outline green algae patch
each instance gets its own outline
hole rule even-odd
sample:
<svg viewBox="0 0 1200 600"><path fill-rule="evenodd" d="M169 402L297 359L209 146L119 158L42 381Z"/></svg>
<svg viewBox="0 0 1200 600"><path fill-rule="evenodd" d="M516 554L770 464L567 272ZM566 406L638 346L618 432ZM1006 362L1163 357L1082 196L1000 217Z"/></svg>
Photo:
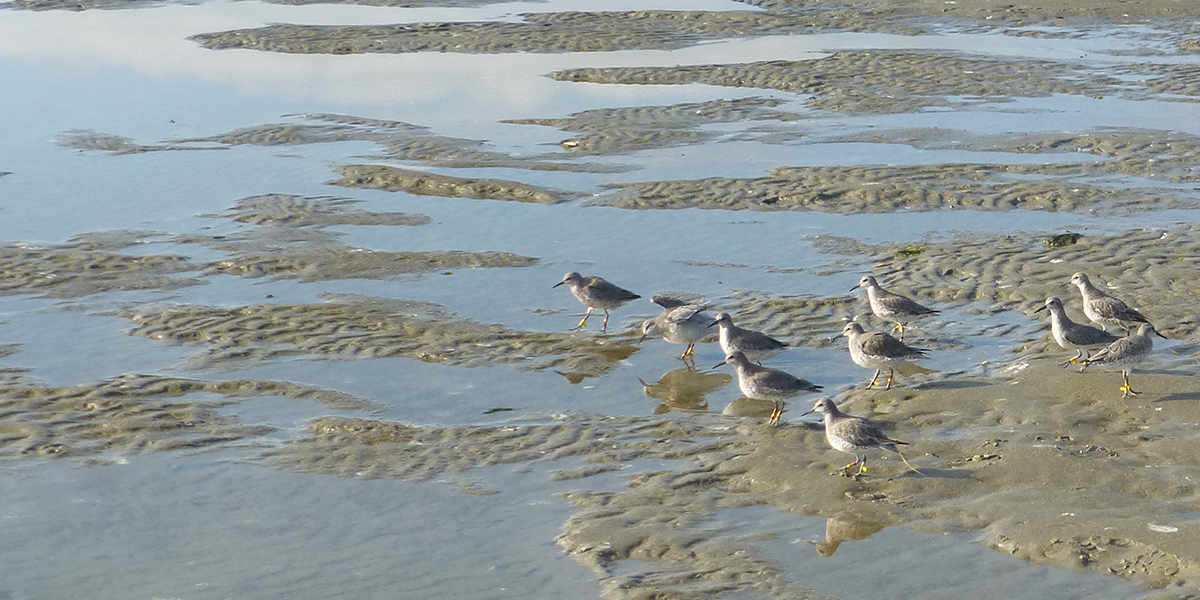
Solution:
<svg viewBox="0 0 1200 600"><path fill-rule="evenodd" d="M1069 233L1060 234L1048 237L1043 239L1043 244L1048 248L1058 248L1075 244L1084 236L1078 233L1068 232Z"/></svg>
<svg viewBox="0 0 1200 600"><path fill-rule="evenodd" d="M102 249L95 249L89 241L55 246L0 245L0 295L30 294L49 297L76 297L108 292L140 290L172 290L203 283L201 280L173 275L198 270L199 266L182 256L174 255L135 256Z"/></svg>
<svg viewBox="0 0 1200 600"><path fill-rule="evenodd" d="M351 208L358 200L332 197L309 197L281 194L268 194L243 198L225 214L213 216L229 218L238 222L259 225L284 225L296 227L321 227L335 225L374 226L412 226L427 225L433 221L427 216L411 213L389 212L372 212Z"/></svg>
<svg viewBox="0 0 1200 600"><path fill-rule="evenodd" d="M621 12L568 12L523 14L521 22L438 22L391 25L319 26L282 24L259 28L200 34L189 38L210 49L250 49L276 52L336 54L442 52L485 54L523 52L605 52L640 49L676 49L716 40L771 35L804 34L821 29L861 29L870 27L912 32L915 28L885 19L871 19L855 11L835 10L782 13L739 11L684 11L644 10Z"/></svg>
<svg viewBox="0 0 1200 600"><path fill-rule="evenodd" d="M347 394L285 382L244 380L206 381L131 374L109 380L72 386L47 386L24 382L0 383L0 457L86 457L104 453L133 454L153 451L198 450L253 438L272 431L272 427L242 424L235 418L219 414L218 409L234 402L237 397L277 396L315 401L336 409L361 410L378 408L373 403ZM187 399L196 394L217 395L220 399Z"/></svg>
<svg viewBox="0 0 1200 600"><path fill-rule="evenodd" d="M479 178L465 178L379 165L347 165L334 169L344 177L331 183L345 187L375 189L429 196L453 197L510 201L547 204L556 204L576 198L579 194L511 181Z"/></svg>
<svg viewBox="0 0 1200 600"><path fill-rule="evenodd" d="M131 335L178 343L189 343L205 345L204 353L192 359L199 366L215 366L232 361L261 361L296 355L342 356L348 358L404 357L435 363L471 367L507 364L524 369L560 368L594 374L606 373L638 350L631 335L607 336L516 331L497 325L471 321L432 304L354 296L331 296L328 303L291 305L269 304L250 305L232 309L200 306L173 306L149 307L118 313L132 323Z"/></svg>

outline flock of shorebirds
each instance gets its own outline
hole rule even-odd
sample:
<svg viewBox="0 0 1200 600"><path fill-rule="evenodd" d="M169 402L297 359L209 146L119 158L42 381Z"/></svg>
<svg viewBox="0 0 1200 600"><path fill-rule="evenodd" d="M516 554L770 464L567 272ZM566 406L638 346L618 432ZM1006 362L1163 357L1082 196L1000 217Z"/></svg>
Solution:
<svg viewBox="0 0 1200 600"><path fill-rule="evenodd" d="M651 301L663 308L660 315L642 322L640 343L648 337L660 337L671 343L688 345L679 358L694 365L694 346L715 327L719 327L719 343L726 356L715 368L728 364L736 368L740 390L747 398L772 401L774 406L767 423L777 425L787 399L823 390L821 386L778 369L761 366L761 362L780 355L789 345L766 334L734 325L731 315L721 312L712 317L706 312L710 306L666 296L654 296ZM1061 366L1078 364L1081 372L1089 365L1121 369L1123 398L1136 394L1129 383L1129 371L1153 352L1152 336L1163 337L1143 314L1096 288L1084 273L1075 273L1070 280L1080 291L1085 316L1101 328L1070 321L1059 298L1050 296L1036 312L1050 311L1052 336L1061 347L1077 352ZM866 275L850 291L865 288L873 314L894 324L899 338L883 331L867 331L858 322L848 322L840 333L848 339L848 348L853 363L876 371L867 387L875 387L884 368L889 372L884 389L891 389L895 369L912 361L927 358L928 350L909 346L902 340L906 323L939 312L882 287L874 276ZM855 466L859 475L867 471L865 450L879 448L897 453L909 468L918 473L896 447L907 443L887 437L876 422L843 413L831 399L821 397L805 415L815 412L822 414L827 442L836 450L854 455L855 459L842 470L847 476ZM605 312L601 333L606 333L610 312L642 296L597 277L570 272L554 288L565 284L588 311L572 331L582 330L595 309ZM1120 328L1126 335L1120 336L1107 332L1109 326ZM1136 333L1130 333L1129 326L1140 323ZM1090 355L1089 350L1099 346L1104 347Z"/></svg>

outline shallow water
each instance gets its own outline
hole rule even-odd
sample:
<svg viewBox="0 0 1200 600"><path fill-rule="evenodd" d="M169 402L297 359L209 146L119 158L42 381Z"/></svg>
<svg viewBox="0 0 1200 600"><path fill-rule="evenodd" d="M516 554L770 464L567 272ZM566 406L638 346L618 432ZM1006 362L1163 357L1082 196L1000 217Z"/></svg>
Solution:
<svg viewBox="0 0 1200 600"><path fill-rule="evenodd" d="M1092 97L1059 93L994 102L955 96L969 107L885 113L840 112L807 106L808 94L748 87L571 83L546 76L554 71L592 67L647 67L821 59L842 50L960 52L1006 60L1068 61L1098 70L1146 63L1195 65L1200 59L1157 46L1155 27L1123 25L1045 29L1058 37L958 31L944 24L916 37L884 32L835 32L722 40L677 49L582 53L331 55L205 49L187 36L276 23L363 25L444 21L518 21L520 13L577 10L762 10L731 1L585 3L565 1L419 9L222 2L77 12L0 10L0 131L0 244L64 251L75 236L116 230L141 232L135 243L110 248L121 256L183 255L191 266L162 276L193 286L145 285L66 292L34 286L0 296L0 343L14 345L0 374L33 386L81 386L130 373L208 380L285 381L366 398L373 409L352 411L297 398L189 396L244 424L269 426L272 431L203 448L146 454L135 445L60 461L22 456L11 444L2 456L3 526L11 542L0 563L0 595L8 597L267 597L275 595L381 597L596 597L614 592L554 544L575 508L554 495L575 491L618 493L630 474L673 469L686 460L619 461L614 472L557 481L548 471L589 466L581 460L454 470L432 481L366 480L283 470L257 461L263 451L308 435L308 419L331 415L372 418L430 427L509 426L583 413L629 418L655 415L659 405L642 387L680 368L679 347L651 339L580 381L529 358L502 363L481 343L475 358L487 366L330 350L302 334L262 342L279 353L228 358L257 345L206 333L184 340L140 335L130 314L173 309L336 304L348 295L430 302L472 324L496 324L520 333L563 334L583 311L567 291L550 288L569 270L600 274L644 295L685 291L721 305L743 306L745 294L841 299L883 253L841 252L823 243L836 236L875 246L929 245L1008 234L1079 232L1092 237L1196 221L1196 204L1112 211L910 210L847 213L785 210L637 210L595 205L615 184L724 177L760 178L776 167L979 164L1044 168L1112 162L1086 151L1036 152L904 141L901 130L959 130L964 141L999 134L1147 129L1200 135L1200 105L1167 97ZM974 544L970 533L937 538L893 526L839 551L837 569L797 538L817 536L816 521L760 507L726 518L776 539L759 544L795 584L837 598L901 598L933 580L941 597L983 597L1001 581L1020 588L994 597L1132 597L1142 591L1124 580L1025 563ZM258 235L246 247L286 255L312 244L324 253L343 247L381 252L506 252L538 259L532 266L437 269L371 278L269 276L238 277L213 271L217 261L240 259L239 248L222 244L239 235ZM502 121L563 118L588 110L676 105L748 98L775 99L778 114L682 126L695 141L577 156L558 144L586 132ZM1011 308L959 300L911 330L936 351L912 384L993 373L1043 327ZM447 154L386 157L376 130L338 142L237 144L186 141L269 124L318 125L321 113L400 121L421 127L473 164L446 166ZM581 199L549 205L333 186L335 165L387 164L456 177L501 179L577 192ZM263 194L351 198L357 211L427 214L430 225L333 225L272 229L235 221L228 211L243 198ZM771 365L819 382L836 395L871 375L849 363L837 331L790 334L797 346ZM139 151L124 153L72 147L63 135L80 131L121 136ZM1194 200L1193 181L1165 182L1125 172L1110 179L1111 187L1169 187ZM614 312L611 330L631 329L658 309L644 300ZM741 396L733 384L707 394L707 412L718 414ZM696 365L704 370L723 359L715 344L699 345ZM479 162L486 152L505 154L513 165ZM592 170L532 170L536 161ZM896 557L915 548L928 560L908 563ZM45 277L62 276L68 268L50 260ZM860 294L854 313L868 311Z"/></svg>

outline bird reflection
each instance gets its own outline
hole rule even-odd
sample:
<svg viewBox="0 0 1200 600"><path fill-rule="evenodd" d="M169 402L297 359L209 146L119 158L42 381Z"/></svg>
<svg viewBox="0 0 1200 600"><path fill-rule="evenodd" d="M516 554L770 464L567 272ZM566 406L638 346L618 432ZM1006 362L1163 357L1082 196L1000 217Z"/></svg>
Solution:
<svg viewBox="0 0 1200 600"><path fill-rule="evenodd" d="M570 384L575 385L582 383L585 379L597 377L595 374L578 372L566 372L555 370L556 373L564 377Z"/></svg>
<svg viewBox="0 0 1200 600"><path fill-rule="evenodd" d="M657 383L649 383L639 378L643 386L643 393L648 397L660 400L663 403L654 409L654 414L661 414L672 411L708 411L707 395L723 387L732 381L732 376L725 373L716 373L700 372L690 366L669 371L663 374Z"/></svg>
<svg viewBox="0 0 1200 600"><path fill-rule="evenodd" d="M830 557L835 553L842 542L863 540L886 527L888 523L864 520L848 515L834 517L827 518L825 539L819 542L808 540L817 550L822 557Z"/></svg>

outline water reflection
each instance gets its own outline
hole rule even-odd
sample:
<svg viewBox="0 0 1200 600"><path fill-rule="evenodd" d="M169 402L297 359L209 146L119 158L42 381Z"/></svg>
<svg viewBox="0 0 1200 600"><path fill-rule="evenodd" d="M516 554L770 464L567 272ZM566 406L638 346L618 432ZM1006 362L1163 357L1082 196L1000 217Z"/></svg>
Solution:
<svg viewBox="0 0 1200 600"><path fill-rule="evenodd" d="M566 372L555 370L556 373L562 376L572 385L576 385L582 383L585 379L598 377L594 374L581 372Z"/></svg>
<svg viewBox="0 0 1200 600"><path fill-rule="evenodd" d="M853 515L846 514L828 518L826 525L825 539L821 541L808 540L816 549L822 557L831 557L836 552L841 543L848 541L856 541L865 539L886 527L888 523L861 519Z"/></svg>
<svg viewBox="0 0 1200 600"><path fill-rule="evenodd" d="M741 397L727 405L722 411L724 415L738 417L769 418L775 408L775 404L772 400L754 399L745 397ZM785 407L784 412L787 411L785 402Z"/></svg>
<svg viewBox="0 0 1200 600"><path fill-rule="evenodd" d="M662 414L673 411L708 411L707 395L723 387L732 381L732 376L725 373L711 373L698 371L693 367L689 366L665 372L656 383L649 383L639 378L643 386L644 396L660 400L662 403L654 409L654 414Z"/></svg>

